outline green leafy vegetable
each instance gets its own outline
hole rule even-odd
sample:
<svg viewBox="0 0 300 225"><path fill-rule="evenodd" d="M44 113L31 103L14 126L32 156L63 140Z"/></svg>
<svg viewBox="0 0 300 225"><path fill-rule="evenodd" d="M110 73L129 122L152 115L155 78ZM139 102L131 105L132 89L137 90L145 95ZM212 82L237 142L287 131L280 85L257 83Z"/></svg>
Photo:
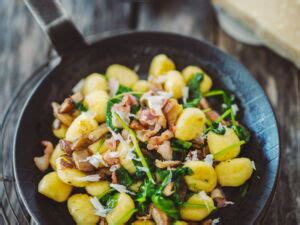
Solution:
<svg viewBox="0 0 300 225"><path fill-rule="evenodd" d="M246 143L245 141L240 141L238 142L233 144L229 146L224 148L218 152L212 155L214 155L214 157L219 156L221 156L225 154L233 148L240 146Z"/></svg>
<svg viewBox="0 0 300 225"><path fill-rule="evenodd" d="M150 169L146 160L139 146L139 145L135 132L131 129L128 126L121 118L117 113L113 112L114 117L116 118L121 125L129 134L133 143L136 154L137 154L141 161L142 166L146 169L146 173L148 178L151 182L155 183L155 182L150 171Z"/></svg>
<svg viewBox="0 0 300 225"><path fill-rule="evenodd" d="M133 180L127 170L122 167L120 167L120 168L116 170L116 173L117 179L119 183L128 187L129 186L133 183Z"/></svg>
<svg viewBox="0 0 300 225"><path fill-rule="evenodd" d="M241 141L242 140L246 142L249 142L250 138L250 134L248 130L242 126L238 125L233 125L232 127L235 132Z"/></svg>
<svg viewBox="0 0 300 225"><path fill-rule="evenodd" d="M128 87L121 85L119 85L118 90L117 89L116 95L123 94L123 93L132 92L132 89Z"/></svg>
<svg viewBox="0 0 300 225"><path fill-rule="evenodd" d="M205 133L209 133L207 132L211 131L215 133L220 135L224 135L226 131L225 125L224 127L221 123L214 122L213 121L208 129L206 129Z"/></svg>
<svg viewBox="0 0 300 225"><path fill-rule="evenodd" d="M80 102L76 102L78 103L75 103L75 108L81 111L81 112L85 112L89 110Z"/></svg>
<svg viewBox="0 0 300 225"><path fill-rule="evenodd" d="M153 203L156 207L164 212L169 216L175 219L178 219L178 210L176 206L172 200L168 199L163 196L159 194L156 194L152 196L151 199Z"/></svg>
<svg viewBox="0 0 300 225"><path fill-rule="evenodd" d="M111 190L111 191L104 195L100 200L101 204L106 205L108 209L112 209L116 206L118 198L119 198L119 193L112 189Z"/></svg>
<svg viewBox="0 0 300 225"><path fill-rule="evenodd" d="M232 105L234 104L235 96L226 92L222 90L214 90L204 93L204 97L216 96L221 95L223 99L223 102L222 107L224 111L229 110L227 109L231 109Z"/></svg>
<svg viewBox="0 0 300 225"><path fill-rule="evenodd" d="M192 143L187 141L183 141L178 139L172 139L171 142L171 146L173 150L179 152L186 151L190 149L192 145Z"/></svg>
<svg viewBox="0 0 300 225"><path fill-rule="evenodd" d="M193 77L188 83L189 92L189 96L185 104L184 105L185 108L193 107L197 107L199 105L201 97L200 86L200 84L203 79L203 73L196 73Z"/></svg>

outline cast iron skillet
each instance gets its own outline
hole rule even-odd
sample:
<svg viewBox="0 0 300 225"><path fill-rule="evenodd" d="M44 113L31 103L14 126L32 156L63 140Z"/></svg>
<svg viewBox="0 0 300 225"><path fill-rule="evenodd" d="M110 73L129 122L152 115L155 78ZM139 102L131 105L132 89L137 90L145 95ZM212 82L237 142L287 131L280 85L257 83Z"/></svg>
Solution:
<svg viewBox="0 0 300 225"><path fill-rule="evenodd" d="M221 218L222 224L259 224L263 216L265 210L268 206L274 193L279 167L279 160L280 156L278 130L273 112L266 96L261 88L244 66L226 54L214 47L202 41L175 34L152 32L136 32L121 34L102 39L87 45L83 38L68 18L57 0L42 1L38 0L27 0L26 2L30 9L49 36L61 59L60 63L37 84L24 108L22 115L18 122L18 126L14 146L14 167L17 183L21 197L32 217L41 224L57 225L74 224L68 212L65 204L58 204L37 193L37 185L43 174L33 165L33 157L41 154L42 150L40 141L45 139L55 141L51 131L51 124L53 120L52 111L50 105L51 101L61 101L70 94L73 86L82 78L95 71L103 73L108 65L115 63L120 63L132 68L138 63L140 67L139 74L146 75L150 61L157 53L164 53L174 60L179 70L190 64L199 65L212 76L215 86L231 91L239 99L241 112L241 121L251 130L252 138L250 143L242 154L249 157L255 161L257 169L249 183L249 187L245 197L240 197L243 190L226 188L226 193L235 204L218 211L212 216Z"/></svg>

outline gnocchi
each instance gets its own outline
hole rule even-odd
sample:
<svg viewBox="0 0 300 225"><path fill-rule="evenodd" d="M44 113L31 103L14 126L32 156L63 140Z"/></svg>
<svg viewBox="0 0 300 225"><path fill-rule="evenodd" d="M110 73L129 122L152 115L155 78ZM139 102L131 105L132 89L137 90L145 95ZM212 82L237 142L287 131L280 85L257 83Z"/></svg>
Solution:
<svg viewBox="0 0 300 225"><path fill-rule="evenodd" d="M133 151L133 146L131 146L125 142L121 142L118 146L119 157L120 163L129 173L134 174L136 172L136 168L133 162L133 161L132 157L129 157L130 154L135 154L131 151Z"/></svg>
<svg viewBox="0 0 300 225"><path fill-rule="evenodd" d="M57 202L62 202L66 201L71 193L72 189L71 185L66 184L60 180L56 172L50 172L43 177L39 183L38 188L39 193L40 193Z"/></svg>
<svg viewBox="0 0 300 225"><path fill-rule="evenodd" d="M189 161L184 164L184 166L189 168L194 172L190 175L184 177L189 189L194 192L205 191L205 192L209 192L213 190L216 187L217 183L217 176L215 171L213 167L206 163L201 161Z"/></svg>
<svg viewBox="0 0 300 225"><path fill-rule="evenodd" d="M253 169L251 161L247 158L237 158L233 159L222 162L216 166L216 172L218 180L221 186L236 187L243 185L251 176L253 172Z"/></svg>
<svg viewBox="0 0 300 225"><path fill-rule="evenodd" d="M96 73L93 73L85 78L84 83L82 88L82 92L85 96L95 91L107 91L108 89L108 84L104 76L100 74Z"/></svg>
<svg viewBox="0 0 300 225"><path fill-rule="evenodd" d="M86 194L74 194L69 198L67 203L68 209L76 224L81 225L95 225L99 222L100 218L94 213L95 210L90 200L92 198Z"/></svg>
<svg viewBox="0 0 300 225"><path fill-rule="evenodd" d="M187 141L190 140L195 139L195 138L203 133L205 127L205 123L206 119L205 115L200 109L196 108L185 108L179 117L176 123L175 137L181 140Z"/></svg>
<svg viewBox="0 0 300 225"><path fill-rule="evenodd" d="M97 121L98 122L104 122L105 120L105 116L107 103L109 98L108 94L104 91L103 91L99 90L101 91L96 91L89 94L85 97L84 104L92 114L95 114L95 118Z"/></svg>
<svg viewBox="0 0 300 225"><path fill-rule="evenodd" d="M50 163L53 170L56 170L56 160L60 157L64 155L65 153L61 148L59 144L57 144L50 158Z"/></svg>
<svg viewBox="0 0 300 225"><path fill-rule="evenodd" d="M116 79L119 83L119 84L132 88L133 86L138 80L139 79L137 74L132 70L122 65L117 64L113 64L108 67L106 71L106 75L108 78L109 79Z"/></svg>
<svg viewBox="0 0 300 225"><path fill-rule="evenodd" d="M85 188L88 194L95 196L99 198L103 197L106 194L110 191L110 185L108 181L101 181L97 182L93 182L86 185Z"/></svg>
<svg viewBox="0 0 300 225"><path fill-rule="evenodd" d="M173 61L165 55L163 54L159 54L153 58L151 63L150 66L149 74L153 76L158 76L163 75L172 70L175 70L175 65Z"/></svg>
<svg viewBox="0 0 300 225"><path fill-rule="evenodd" d="M164 84L164 88L167 92L171 93L173 97L177 99L182 98L185 85L184 80L181 74L177 71L169 71L166 76L167 76L167 79Z"/></svg>
<svg viewBox="0 0 300 225"><path fill-rule="evenodd" d="M136 82L133 86L133 91L137 92L141 92L143 93L149 91L149 83L147 81L143 80L140 80Z"/></svg>

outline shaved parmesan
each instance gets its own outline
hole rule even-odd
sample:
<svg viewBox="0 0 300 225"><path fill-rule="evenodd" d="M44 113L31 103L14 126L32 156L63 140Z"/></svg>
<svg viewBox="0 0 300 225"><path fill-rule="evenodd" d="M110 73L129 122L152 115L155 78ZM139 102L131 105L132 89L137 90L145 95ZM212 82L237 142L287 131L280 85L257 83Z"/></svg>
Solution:
<svg viewBox="0 0 300 225"><path fill-rule="evenodd" d="M95 154L86 158L86 161L93 165L96 169L97 168L101 165L99 164L102 164L105 166L109 166L108 165L103 159L102 155L101 155L98 153Z"/></svg>
<svg viewBox="0 0 300 225"><path fill-rule="evenodd" d="M206 155L206 157L204 158L204 162L205 162L211 166L213 165L213 158L214 158L212 154L210 154Z"/></svg>
<svg viewBox="0 0 300 225"><path fill-rule="evenodd" d="M119 152L113 151L111 151L107 153L108 157L111 158L118 158L119 156Z"/></svg>
<svg viewBox="0 0 300 225"><path fill-rule="evenodd" d="M112 165L109 170L110 172L114 172L120 168L120 165L118 164L114 164L116 165Z"/></svg>
<svg viewBox="0 0 300 225"><path fill-rule="evenodd" d="M230 205L234 205L235 203L231 201L226 201L224 202L225 206Z"/></svg>
<svg viewBox="0 0 300 225"><path fill-rule="evenodd" d="M160 91L154 94L153 92L148 92L142 95L141 100L139 101L143 102L147 102L147 106L154 111L157 115L161 115L163 114L161 109L164 105L166 100L172 97L172 94L165 92Z"/></svg>
<svg viewBox="0 0 300 225"><path fill-rule="evenodd" d="M256 166L254 161L251 161L252 167L255 171L256 170Z"/></svg>
<svg viewBox="0 0 300 225"><path fill-rule="evenodd" d="M136 155L134 153L134 148L133 148L129 150L127 154L126 159L130 160L141 161L141 159L136 157Z"/></svg>
<svg viewBox="0 0 300 225"><path fill-rule="evenodd" d="M133 195L134 195L136 194L126 189L126 186L118 184L110 184L110 188L111 187L117 191L121 193L129 193Z"/></svg>
<svg viewBox="0 0 300 225"><path fill-rule="evenodd" d="M73 93L77 93L81 92L82 89L84 85L84 79L81 79L72 89L72 91Z"/></svg>
<svg viewBox="0 0 300 225"><path fill-rule="evenodd" d="M191 155L188 155L185 159L185 161L194 161L198 160L198 155L197 150L193 150L195 151L191 151L190 154Z"/></svg>
<svg viewBox="0 0 300 225"><path fill-rule="evenodd" d="M98 197L94 197L90 199L90 201L92 204L95 210L95 215L96 215L103 217L107 217L106 216L109 211L109 209L105 209L103 205L101 204L97 198Z"/></svg>
<svg viewBox="0 0 300 225"><path fill-rule="evenodd" d="M185 105L189 96L189 88L188 87L184 87L182 91L183 91L183 102Z"/></svg>
<svg viewBox="0 0 300 225"><path fill-rule="evenodd" d="M110 78L108 84L110 92L110 96L115 96L119 88L119 84L118 80L114 78Z"/></svg>
<svg viewBox="0 0 300 225"><path fill-rule="evenodd" d="M238 106L236 105L238 104L233 104L231 107L233 114L236 115L239 110Z"/></svg>
<svg viewBox="0 0 300 225"><path fill-rule="evenodd" d="M149 170L147 168L139 166L136 167L136 168L141 171L145 172L146 174Z"/></svg>
<svg viewBox="0 0 300 225"><path fill-rule="evenodd" d="M86 182L84 181L91 182L96 182L100 180L100 176L97 174L92 174L94 175L90 175L83 177L81 177L75 178L79 181L81 181Z"/></svg>
<svg viewBox="0 0 300 225"><path fill-rule="evenodd" d="M209 200L210 199L206 192L205 191L201 191L200 193L199 191L199 197L203 200Z"/></svg>
<svg viewBox="0 0 300 225"><path fill-rule="evenodd" d="M220 218L217 218L212 220L212 224L210 225L216 225L220 223Z"/></svg>
<svg viewBox="0 0 300 225"><path fill-rule="evenodd" d="M115 132L110 128L108 128L112 135L112 136L115 141L119 141L123 143L125 142L125 141L121 134L119 132L118 134Z"/></svg>

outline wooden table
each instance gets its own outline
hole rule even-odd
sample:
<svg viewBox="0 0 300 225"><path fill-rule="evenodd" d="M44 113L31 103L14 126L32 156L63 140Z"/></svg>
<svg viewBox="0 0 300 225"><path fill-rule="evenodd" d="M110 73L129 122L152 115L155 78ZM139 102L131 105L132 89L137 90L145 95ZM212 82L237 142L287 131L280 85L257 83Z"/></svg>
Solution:
<svg viewBox="0 0 300 225"><path fill-rule="evenodd" d="M171 31L189 35L201 39L207 40L240 60L254 75L268 95L274 108L279 124L281 136L282 156L282 164L280 181L276 196L264 225L295 225L300 222L300 197L297 198L297 192L300 188L299 165L300 158L299 147L300 134L299 125L300 103L299 105L300 71L294 66L265 47L253 47L239 43L224 33L219 27L213 10L209 2L205 0L190 0L154 1L148 0L148 3L132 4L125 0L62 0L64 6L72 15L73 20L81 32L85 35L91 35L106 31L125 30L130 29ZM1 102L0 113L0 119L3 115L4 110L8 105L12 95L17 89L35 70L49 59L53 53L50 45L35 21L21 0L1 0L0 5L0 89Z"/></svg>

